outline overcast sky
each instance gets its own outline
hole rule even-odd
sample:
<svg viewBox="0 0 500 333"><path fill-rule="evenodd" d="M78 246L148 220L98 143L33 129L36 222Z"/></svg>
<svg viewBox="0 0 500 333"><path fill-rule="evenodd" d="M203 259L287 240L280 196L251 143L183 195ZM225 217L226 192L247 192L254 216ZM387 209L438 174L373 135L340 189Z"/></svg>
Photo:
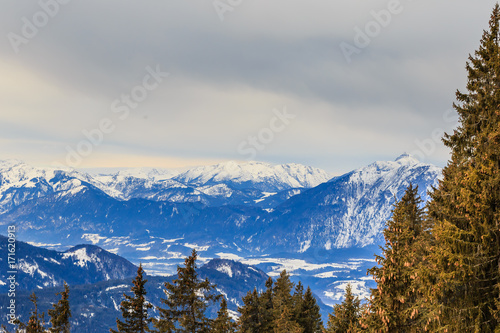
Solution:
<svg viewBox="0 0 500 333"><path fill-rule="evenodd" d="M457 89L463 89L466 81L465 64L468 55L477 49L495 1L445 0L403 0L399 1L333 0L137 0L48 0L32 1L2 0L0 14L0 101L0 159L16 158L41 167L57 163L74 167L179 167L247 159L278 163L294 162L319 167L334 173L341 173L377 160L392 160L404 152L413 152L422 160L444 167L449 153L437 139L441 130L451 131L456 125L456 115L450 111Z"/></svg>

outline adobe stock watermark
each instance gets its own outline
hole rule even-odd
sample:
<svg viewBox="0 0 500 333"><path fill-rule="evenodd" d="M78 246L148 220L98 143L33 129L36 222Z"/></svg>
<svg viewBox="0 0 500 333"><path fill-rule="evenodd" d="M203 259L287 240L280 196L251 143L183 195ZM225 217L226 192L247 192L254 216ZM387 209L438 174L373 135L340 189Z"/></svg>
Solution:
<svg viewBox="0 0 500 333"><path fill-rule="evenodd" d="M117 115L119 121L124 121L130 116L131 112L139 106L141 102L145 101L151 92L158 88L163 81L170 75L170 73L161 71L160 66L157 64L155 69L149 66L145 67L146 74L143 78L142 82L132 88L129 93L123 93L111 103L110 109L112 113ZM84 158L89 156L94 150L94 148L102 144L106 135L111 134L116 128L118 122L106 117L100 120L95 128L88 130L83 128L82 133L85 138L81 140L73 147L69 145L66 146L67 153L65 159L65 164L55 162L51 165L55 167L68 167L76 168L82 163Z"/></svg>
<svg viewBox="0 0 500 333"><path fill-rule="evenodd" d="M226 12L227 13L232 12L244 2L244 0L214 0L213 2L213 6L218 16L222 23L225 19Z"/></svg>
<svg viewBox="0 0 500 333"><path fill-rule="evenodd" d="M31 18L25 16L21 17L22 25L20 33L8 32L7 37L13 50L17 55L20 51L20 47L29 43L29 41L36 37L41 29L45 27L50 21L53 18L60 12L61 5L66 5L73 0L39 0L38 3L40 9L31 16Z"/></svg>
<svg viewBox="0 0 500 333"><path fill-rule="evenodd" d="M7 236L8 234L7 243L7 251L6 255L7 271L7 284L8 290L7 297L8 295L7 313L8 323L15 326L15 321L17 318L16 312L18 305L16 302L17 274L18 274L17 270L16 245L16 229L15 225L9 225L7 228Z"/></svg>
<svg viewBox="0 0 500 333"><path fill-rule="evenodd" d="M373 10L369 13L373 19L366 23L364 27L354 26L354 32L355 32L352 43L345 42L341 42L339 46L344 57L348 64L352 62L352 56L361 54L362 50L366 48L371 44L372 40L379 36L383 30L383 28L387 28L392 22L394 17L402 13L404 9L404 7L399 0L390 0L387 4L386 8L378 11ZM413 0L407 0L411 2Z"/></svg>
<svg viewBox="0 0 500 333"><path fill-rule="evenodd" d="M273 142L276 134L284 131L296 117L296 115L288 113L285 106L283 110L273 109L274 116L269 120L269 126L261 129L257 134L248 136L246 140L242 141L237 148L237 152L241 155L246 156L246 160L254 160L259 151L265 150L266 146Z"/></svg>
<svg viewBox="0 0 500 333"><path fill-rule="evenodd" d="M443 137L445 133L445 130L441 128L435 128L432 132L428 138L421 140L416 139L413 143L419 148L409 153L421 161L424 161L426 157L428 157L434 154ZM453 128L459 127L460 123L458 114L453 109L447 109L443 115L443 119L446 123L451 124Z"/></svg>

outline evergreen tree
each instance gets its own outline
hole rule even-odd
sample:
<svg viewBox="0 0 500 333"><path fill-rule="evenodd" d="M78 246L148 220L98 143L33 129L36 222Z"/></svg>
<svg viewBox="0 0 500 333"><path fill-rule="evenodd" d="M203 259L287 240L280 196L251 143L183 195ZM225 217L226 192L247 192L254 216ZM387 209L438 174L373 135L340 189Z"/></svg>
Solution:
<svg viewBox="0 0 500 333"><path fill-rule="evenodd" d="M226 298L222 297L220 308L217 318L214 321L211 332L214 333L232 333L236 332L236 324L232 321L227 308L227 303Z"/></svg>
<svg viewBox="0 0 500 333"><path fill-rule="evenodd" d="M205 316L205 312L209 303L215 303L220 299L220 295L216 295L214 292L216 286L210 283L208 279L200 280L196 271L197 252L193 250L192 255L185 259L185 267L177 267L177 278L170 283L165 283L165 289L166 299L162 299L162 303L168 308L158 308L160 315L160 319L154 321L154 325L162 332L187 332L191 333L200 332L210 332L211 321Z"/></svg>
<svg viewBox="0 0 500 333"><path fill-rule="evenodd" d="M284 306L282 310L279 314L279 317L275 319L274 333L302 333L303 329L297 322L293 320L293 315L292 308L288 306Z"/></svg>
<svg viewBox="0 0 500 333"><path fill-rule="evenodd" d="M360 331L360 326L359 322L360 318L360 299L352 294L352 289L350 284L346 285L346 290L343 302L334 306L333 314L329 314L329 320L327 326L326 333L352 333Z"/></svg>
<svg viewBox="0 0 500 333"><path fill-rule="evenodd" d="M39 313L38 310L38 299L35 293L33 292L30 296L30 300L33 304L34 307L32 311L29 319L27 324L21 326L24 326L26 330L26 333L41 333L45 332L44 326L43 326L45 314L43 313Z"/></svg>
<svg viewBox="0 0 500 333"><path fill-rule="evenodd" d="M305 294L301 281L294 287L285 269L281 273L275 284L270 277L266 282L266 290L259 295L256 289L252 292L248 292L246 296L243 298L244 306L238 309L241 314L239 321L239 332L250 333L298 332L317 333L323 332L320 310L309 286Z"/></svg>
<svg viewBox="0 0 500 333"><path fill-rule="evenodd" d="M382 256L375 256L379 265L369 270L377 283L377 288L373 290L370 302L370 308L371 312L368 325L370 329L380 332L410 332L414 329L417 320L414 311L418 296L415 286L414 277L420 262L420 254L416 249L423 230L423 210L420 206L422 202L418 194L418 188L410 185L401 200L395 204L392 218L388 221L386 229L384 230L385 246L382 250Z"/></svg>
<svg viewBox="0 0 500 333"><path fill-rule="evenodd" d="M281 273L274 286L273 293L273 302L274 324L274 332L285 332L288 328L292 332L301 332L302 330L299 325L295 320L294 305L293 298L291 293L294 287L286 270L283 270Z"/></svg>
<svg viewBox="0 0 500 333"><path fill-rule="evenodd" d="M243 297L244 306L237 308L241 315L238 321L239 328L238 332L245 333L252 333L269 332L262 329L263 320L262 319L262 315L260 311L261 307L259 295L256 289L252 292L249 291L245 297Z"/></svg>
<svg viewBox="0 0 500 333"><path fill-rule="evenodd" d="M297 321L300 326L304 329L303 333L319 333L323 332L323 324L320 312L320 308L309 286L304 295L299 314Z"/></svg>
<svg viewBox="0 0 500 333"><path fill-rule="evenodd" d="M260 295L259 300L259 310L261 323L260 332L265 333L272 333L274 330L274 321L273 298L273 281L271 277L269 277L265 284L266 290Z"/></svg>
<svg viewBox="0 0 500 333"><path fill-rule="evenodd" d="M292 297L292 298L293 320L297 322L298 323L302 316L302 309L304 298L304 288L301 282L299 281L295 287L295 290Z"/></svg>
<svg viewBox="0 0 500 333"><path fill-rule="evenodd" d="M160 319L153 319L152 321L156 331L152 331L154 332L159 333L172 333L176 332L175 329L175 325L173 319L165 318L167 317L163 317Z"/></svg>
<svg viewBox="0 0 500 333"><path fill-rule="evenodd" d="M434 224L427 214L423 219L421 232L412 246L414 250L414 258L415 265L409 267L411 272L410 276L411 280L411 284L408 289L413 295L411 299L411 304L407 307L406 316L413 325L411 332L425 332L437 330L439 327L438 322L434 320L430 320L431 310L431 297L432 291L436 283L436 272L431 261L431 257L435 248L435 240L432 229Z"/></svg>
<svg viewBox="0 0 500 333"><path fill-rule="evenodd" d="M486 332L500 331L499 305L500 271L500 60L499 35L500 7L497 3L492 13L488 30L484 31L480 46L474 55L470 55L467 63L468 81L465 93L457 92L457 102L454 106L460 117L460 125L451 135L446 134L443 141L452 151L451 159L443 171L443 178L434 192L429 207L429 214L434 226L432 232L435 239L430 258L430 267L436 274L434 283L429 284L428 305L426 314L429 325L440 326L441 330L451 332Z"/></svg>
<svg viewBox="0 0 500 333"><path fill-rule="evenodd" d="M146 281L143 276L144 272L141 264L138 269L136 278L132 282L131 290L134 296L130 296L124 293L123 295L125 299L121 302L120 307L122 312L123 322L117 319L116 321L117 325L117 330L110 329L110 332L115 333L139 333L150 332L149 325L151 321L148 316L148 309L152 309L152 305L146 301L145 297L147 293L145 287Z"/></svg>
<svg viewBox="0 0 500 333"><path fill-rule="evenodd" d="M48 309L48 315L51 317L50 322L52 326L49 330L52 333L70 333L70 324L69 320L71 316L71 313L69 301L69 287L65 282L64 287L64 291L56 294L61 296L61 298L57 304L53 304L53 309Z"/></svg>
<svg viewBox="0 0 500 333"><path fill-rule="evenodd" d="M284 270L280 273L280 277L276 281L274 285L273 294L273 306L275 314L275 318L280 318L282 312L284 308L293 309L293 301L291 293L295 285L291 281L288 273Z"/></svg>

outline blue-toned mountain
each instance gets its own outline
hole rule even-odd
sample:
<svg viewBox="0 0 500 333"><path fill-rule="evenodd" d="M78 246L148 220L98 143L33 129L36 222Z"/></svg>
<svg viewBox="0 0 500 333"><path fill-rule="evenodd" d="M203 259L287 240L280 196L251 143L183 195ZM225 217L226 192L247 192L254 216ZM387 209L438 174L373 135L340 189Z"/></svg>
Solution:
<svg viewBox="0 0 500 333"><path fill-rule="evenodd" d="M61 286L66 282L71 285L95 283L95 282L127 278L136 275L137 267L127 260L93 245L81 245L73 247L66 251L61 252L31 245L17 240L14 254L16 269L0 269L0 293L6 293L9 288L7 281L8 271L16 271L16 290L33 290ZM0 235L0 251L7 254L8 239ZM3 268L7 268L7 258L0 257L0 264Z"/></svg>

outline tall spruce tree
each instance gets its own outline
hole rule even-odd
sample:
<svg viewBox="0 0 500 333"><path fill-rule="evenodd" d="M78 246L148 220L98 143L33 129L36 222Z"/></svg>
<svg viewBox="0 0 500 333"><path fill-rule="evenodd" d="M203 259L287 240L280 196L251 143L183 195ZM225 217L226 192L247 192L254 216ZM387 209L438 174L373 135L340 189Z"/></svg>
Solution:
<svg viewBox="0 0 500 333"><path fill-rule="evenodd" d="M241 315L239 318L238 323L239 328L237 332L246 333L253 333L268 332L267 330L263 330L262 326L263 324L259 294L255 288L252 293L250 290L243 299L244 306L237 308Z"/></svg>
<svg viewBox="0 0 500 333"><path fill-rule="evenodd" d="M69 286L64 282L64 291L56 294L61 296L61 299L57 303L52 305L53 309L48 309L48 315L51 317L50 322L52 326L49 330L52 333L70 333L70 323L71 313L69 301Z"/></svg>
<svg viewBox="0 0 500 333"><path fill-rule="evenodd" d="M269 277L265 285L266 289L259 297L259 310L261 323L260 332L265 333L272 333L274 329L273 291L273 281L271 277Z"/></svg>
<svg viewBox="0 0 500 333"><path fill-rule="evenodd" d="M125 299L121 302L120 306L124 322L118 319L116 320L117 326L117 330L110 329L110 333L138 333L151 332L149 325L151 320L148 316L148 309L152 309L152 305L145 299L147 293L145 287L147 280L143 278L144 272L141 264L138 269L136 278L132 281L132 285L131 289L133 296L128 295L124 293L123 295Z"/></svg>
<svg viewBox="0 0 500 333"><path fill-rule="evenodd" d="M289 274L284 269L280 274L280 276L274 285L273 294L274 332L285 332L289 329L289 332L302 332L302 329L296 321L293 297L291 293L294 288L294 285L290 278Z"/></svg>
<svg viewBox="0 0 500 333"><path fill-rule="evenodd" d="M215 304L219 300L221 296L215 293L216 286L210 283L208 279L200 280L196 271L197 251L193 250L192 255L185 259L185 267L177 267L177 278L171 282L166 282L164 291L167 297L166 299L162 299L162 303L166 305L166 308L158 308L161 317L153 322L160 332L171 332L202 333L210 331L212 320L208 319L205 314L207 308L210 303Z"/></svg>
<svg viewBox="0 0 500 333"><path fill-rule="evenodd" d="M294 294L293 292L292 298L293 320L299 323L299 320L302 319L302 308L304 300L304 287L301 282L300 280L295 287Z"/></svg>
<svg viewBox="0 0 500 333"><path fill-rule="evenodd" d="M451 159L443 171L443 178L434 192L429 207L429 214L434 225L432 233L435 238L435 245L431 252L431 269L436 272L435 283L429 285L428 322L450 332L486 332L500 331L499 305L500 261L500 63L499 33L500 8L497 3L492 13L488 30L484 31L479 48L474 55L470 55L467 63L468 81L465 92L457 92L457 103L453 105L460 118L460 126L451 134L446 134L443 141L447 147L451 148Z"/></svg>
<svg viewBox="0 0 500 333"><path fill-rule="evenodd" d="M237 325L232 321L227 308L227 301L223 296L222 298L217 318L214 321L212 326L211 333L232 333L236 332Z"/></svg>
<svg viewBox="0 0 500 333"><path fill-rule="evenodd" d="M305 291L303 298L300 308L299 315L297 319L298 324L304 329L304 333L321 333L324 329L319 307L315 298L309 286Z"/></svg>
<svg viewBox="0 0 500 333"><path fill-rule="evenodd" d="M414 310L419 295L415 286L414 277L420 262L420 254L417 250L420 237L423 229L424 213L421 205L422 201L418 194L418 188L410 184L401 200L395 204L392 217L388 222L384 231L385 245L382 249L382 256L375 256L379 265L367 271L374 276L377 283L377 288L372 290L370 301L370 315L365 323L370 330L378 332L412 332L415 327L417 319Z"/></svg>
<svg viewBox="0 0 500 333"><path fill-rule="evenodd" d="M349 333L360 332L360 299L352 293L352 288L350 284L347 284L343 302L334 306L333 314L329 314L329 319L326 330L327 333Z"/></svg>
<svg viewBox="0 0 500 333"><path fill-rule="evenodd" d="M290 276L284 269L280 274L279 278L275 282L273 290L273 306L275 315L275 319L281 318L281 314L285 308L289 309L291 314L293 311L293 300L291 292L294 288L294 283L290 280Z"/></svg>
<svg viewBox="0 0 500 333"><path fill-rule="evenodd" d="M432 332L439 329L439 322L429 317L432 315L432 300L431 300L437 277L435 266L432 262L431 258L434 254L435 246L435 240L433 232L433 222L426 213L422 222L422 227L420 232L412 246L414 252L412 265L408 267L410 271L411 284L408 290L412 292L411 304L407 307L406 314L413 326L411 332ZM368 314L369 304L365 309Z"/></svg>

